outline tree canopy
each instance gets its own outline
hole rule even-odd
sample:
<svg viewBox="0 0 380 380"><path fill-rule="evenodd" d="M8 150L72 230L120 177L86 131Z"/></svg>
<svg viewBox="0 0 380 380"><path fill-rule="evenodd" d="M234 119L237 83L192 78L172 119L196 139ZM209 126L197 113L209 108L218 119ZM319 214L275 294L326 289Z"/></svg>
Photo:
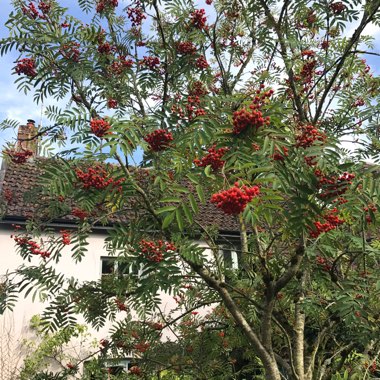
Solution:
<svg viewBox="0 0 380 380"><path fill-rule="evenodd" d="M364 33L367 26L379 25L380 1L336 1L206 0L205 4L182 0L145 0L119 4L117 0L78 0L79 5L91 20L88 24L72 16L55 0L25 2L17 0L7 23L10 35L0 42L1 55L14 51L20 53L13 71L19 90L32 93L37 104L48 98L69 101L65 106L47 106L45 115L52 123L38 130L35 136L48 154L54 144L62 148L54 159L40 161L44 171L40 183L45 211L30 219L26 230L19 231L14 237L18 252L27 261L33 256L41 256L38 265L24 265L8 276L2 295L3 307L11 306L18 291L39 287L51 301L42 319L51 329L73 325L79 312L91 326L99 327L117 314L123 318L114 325L107 349L120 354L134 350L143 358L152 358L151 349L162 344L158 338L162 329L180 329L178 344L184 348L180 356L165 359L171 368L197 379L225 379L250 377L274 380L359 379L376 377L376 363L379 353L379 237L377 231L379 201L378 162L379 79L364 58L377 56L372 38ZM59 261L63 247L70 245L73 259L79 262L88 253L86 240L95 224L113 224L105 248L122 265L141 269L140 275L112 276L106 281L81 282L64 277L53 263ZM238 242L225 241L222 226L204 225L197 216L206 204L211 215L215 211L227 216L237 225ZM181 318L159 314L161 290L177 297ZM49 221L68 215L76 216L76 228L58 237L49 227ZM31 154L31 150L16 151L11 144L4 149L4 157L21 166ZM203 344L208 346L208 373L195 364L195 354L200 361ZM221 248L237 255L240 267L230 267L220 253ZM136 322L144 331L144 339L122 332ZM205 304L215 307L207 316L191 314ZM141 322L131 321L130 309L138 311ZM144 367L134 367L134 377L144 376ZM137 150L143 150L142 162L133 162ZM1 126L14 129L16 123L7 119ZM207 243L209 251L195 242L196 238Z"/></svg>

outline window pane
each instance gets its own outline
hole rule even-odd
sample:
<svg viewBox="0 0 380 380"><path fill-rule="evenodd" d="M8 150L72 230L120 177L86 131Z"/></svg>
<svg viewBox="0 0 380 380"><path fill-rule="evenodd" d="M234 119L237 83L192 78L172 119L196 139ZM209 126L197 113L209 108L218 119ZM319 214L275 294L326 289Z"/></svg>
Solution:
<svg viewBox="0 0 380 380"><path fill-rule="evenodd" d="M117 375L122 373L124 369L124 367L118 366L110 366L112 367L108 367L108 373L112 375Z"/></svg>
<svg viewBox="0 0 380 380"><path fill-rule="evenodd" d="M233 248L229 249L225 248L227 249L223 249L223 253L224 267L228 269L239 269L238 256L237 252L232 249Z"/></svg>
<svg viewBox="0 0 380 380"><path fill-rule="evenodd" d="M122 275L125 275L130 273L130 264L128 263L122 262L118 262L118 273Z"/></svg>
<svg viewBox="0 0 380 380"><path fill-rule="evenodd" d="M115 265L115 259L113 258L101 258L102 266L102 275L108 274L112 274L114 273Z"/></svg>
<svg viewBox="0 0 380 380"><path fill-rule="evenodd" d="M224 249L223 252L224 264L225 268L232 268L232 262L231 251L226 249Z"/></svg>

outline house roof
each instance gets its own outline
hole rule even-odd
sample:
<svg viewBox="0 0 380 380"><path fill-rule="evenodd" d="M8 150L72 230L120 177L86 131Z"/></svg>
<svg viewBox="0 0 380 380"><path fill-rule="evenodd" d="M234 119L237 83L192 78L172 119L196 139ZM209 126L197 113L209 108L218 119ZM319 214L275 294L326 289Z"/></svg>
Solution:
<svg viewBox="0 0 380 380"><path fill-rule="evenodd" d="M21 220L26 220L36 214L41 206L41 198L33 197L33 193L37 193L39 186L39 178L44 172L44 163L47 159L38 159L22 164L17 164L10 162L3 165L0 175L0 201L3 205L3 221L11 222ZM225 214L208 201L204 204L199 204L199 213L196 219L202 226L206 227L215 226L220 232L235 233L239 231L239 226L236 217L230 216ZM54 221L57 224L67 224L74 223L78 219L71 215L66 215L61 218ZM112 221L117 221L117 218Z"/></svg>

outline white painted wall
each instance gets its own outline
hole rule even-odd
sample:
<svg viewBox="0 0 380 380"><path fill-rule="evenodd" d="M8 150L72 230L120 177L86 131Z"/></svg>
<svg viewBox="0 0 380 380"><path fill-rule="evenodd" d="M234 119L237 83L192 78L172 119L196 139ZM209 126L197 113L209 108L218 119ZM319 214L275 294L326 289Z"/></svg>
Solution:
<svg viewBox="0 0 380 380"><path fill-rule="evenodd" d="M88 252L81 262L75 263L71 256L70 245L65 247L62 252L62 257L57 265L58 269L68 277L72 276L81 281L87 281L99 279L101 274L100 257L107 254L103 248L105 235L96 234L91 236L88 240ZM28 264L28 261L23 261L21 257L16 253L15 242L10 236L13 232L12 229L5 229L0 227L0 276L5 274L7 271L11 271L22 264ZM14 323L17 330L21 330L23 326L27 325L32 316L41 312L45 306L37 298L34 303L30 294L26 299L21 295L14 312ZM32 257L30 265L37 265L41 261L41 257Z"/></svg>
<svg viewBox="0 0 380 380"><path fill-rule="evenodd" d="M107 256L107 252L104 247L104 240L107 234L98 232L91 235L88 240L88 252L83 258L81 262L75 263L71 256L71 245L64 247L60 261L57 265L60 271L69 277L71 276L81 281L99 280L101 276L101 256ZM26 299L21 294L19 300L12 314L7 312L4 316L0 316L0 326L6 326L8 331L12 325L12 335L17 348L17 342L24 337L30 337L30 333L28 330L29 321L33 315L41 313L47 305L36 299L34 303L30 294ZM14 232L10 226L0 225L0 277L8 271L12 271L20 265L28 262L23 260L16 252L14 240L9 236ZM173 297L162 293L162 308L166 313L176 307L177 305ZM98 340L107 337L109 325L98 331L90 330L91 334ZM30 265L37 265L41 261L40 257L33 257ZM199 244L206 247L205 243L199 242ZM210 308L205 308L205 312Z"/></svg>

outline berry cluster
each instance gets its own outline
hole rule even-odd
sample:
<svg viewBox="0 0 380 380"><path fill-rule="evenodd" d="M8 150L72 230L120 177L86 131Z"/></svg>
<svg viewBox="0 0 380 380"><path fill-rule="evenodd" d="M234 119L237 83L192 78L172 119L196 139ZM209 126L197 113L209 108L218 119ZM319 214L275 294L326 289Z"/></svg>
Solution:
<svg viewBox="0 0 380 380"><path fill-rule="evenodd" d="M38 7L42 12L44 15L50 12L52 6L50 2L48 1L49 2L40 1L39 5L38 6Z"/></svg>
<svg viewBox="0 0 380 380"><path fill-rule="evenodd" d="M207 115L207 114L206 110L205 110L201 108L195 110L195 114L196 118L198 116L203 116Z"/></svg>
<svg viewBox="0 0 380 380"><path fill-rule="evenodd" d="M254 110L240 109L242 110L235 111L233 115L233 134L237 135L241 133L246 130L257 129L261 127L265 124L265 120L261 111L259 110Z"/></svg>
<svg viewBox="0 0 380 380"><path fill-rule="evenodd" d="M23 14L33 19L40 17L40 15L33 2L29 2L28 7L24 6L23 5L22 10Z"/></svg>
<svg viewBox="0 0 380 380"><path fill-rule="evenodd" d="M131 368L130 366L129 372L130 374L138 376L142 376L142 371L140 367L136 366L132 366Z"/></svg>
<svg viewBox="0 0 380 380"><path fill-rule="evenodd" d="M264 117L261 109L266 103L269 97L273 96L273 90L263 91L264 85L260 85L260 89L256 91L256 95L253 100L251 105L249 106L249 110L244 108L234 112L233 117L233 134L238 135L242 133L243 131L252 129L256 130L264 125L269 125L270 121L270 116Z"/></svg>
<svg viewBox="0 0 380 380"><path fill-rule="evenodd" d="M201 30L206 29L207 29L207 25L206 24L207 18L205 15L205 10L203 9L198 9L200 10L195 10L195 11L191 13L190 18L191 25L196 28Z"/></svg>
<svg viewBox="0 0 380 380"><path fill-rule="evenodd" d="M92 119L90 123L90 127L93 134L94 133L97 137L101 138L109 134L109 130L111 129L111 124L110 126L109 122L104 119Z"/></svg>
<svg viewBox="0 0 380 380"><path fill-rule="evenodd" d="M359 98L354 102L353 106L355 107L359 107L364 106L365 102L363 98Z"/></svg>
<svg viewBox="0 0 380 380"><path fill-rule="evenodd" d="M224 154L228 151L228 148L224 147L217 149L216 149L215 145L213 146L207 150L208 154L204 156L201 160L197 159L194 160L195 165L199 167L205 167L209 165L211 166L214 171L216 171L220 169L224 166L225 162L222 158Z"/></svg>
<svg viewBox="0 0 380 380"><path fill-rule="evenodd" d="M321 44L321 49L326 50L328 49L329 45L329 41L327 40L323 40Z"/></svg>
<svg viewBox="0 0 380 380"><path fill-rule="evenodd" d="M38 5L38 7L42 12L42 14L39 13L34 3L35 2L29 2L27 8L24 4L22 7L22 13L32 19L35 19L39 18L44 19L46 18L46 14L50 12L52 6L50 1L46 2L42 1L40 1Z"/></svg>
<svg viewBox="0 0 380 380"><path fill-rule="evenodd" d="M371 204L367 206L369 207L364 207L363 210L365 211L366 215L365 215L367 223L372 223L372 218L370 212L372 213L376 213L377 211L377 207L375 205Z"/></svg>
<svg viewBox="0 0 380 380"><path fill-rule="evenodd" d="M338 208L334 208L325 213L323 217L324 221L324 223L323 223L319 221L314 222L314 229L310 231L310 237L315 238L317 238L320 234L337 228L341 225L345 223L345 220L340 218L337 216L338 212Z"/></svg>
<svg viewBox="0 0 380 380"><path fill-rule="evenodd" d="M304 57L310 58L315 56L315 51L311 50L304 50L301 52L301 56Z"/></svg>
<svg viewBox="0 0 380 380"><path fill-rule="evenodd" d="M82 220L83 220L89 216L88 212L79 208L76 207L71 210L71 215L72 215Z"/></svg>
<svg viewBox="0 0 380 380"><path fill-rule="evenodd" d="M300 147L305 148L311 147L314 143L316 141L325 142L327 138L325 134L319 131L318 130L315 126L311 125L300 126L300 133L296 138L296 147Z"/></svg>
<svg viewBox="0 0 380 380"><path fill-rule="evenodd" d="M23 164L27 162L28 158L33 156L33 152L29 150L24 150L20 152L8 150L5 151L5 152L9 157L13 163L19 164Z"/></svg>
<svg viewBox="0 0 380 380"><path fill-rule="evenodd" d="M307 24L308 27L312 26L317 20L317 18L316 14L314 10L310 8L310 9L307 16L306 20Z"/></svg>
<svg viewBox="0 0 380 380"><path fill-rule="evenodd" d="M171 112L175 114L180 118L183 119L185 116L184 110L179 105L173 104L171 107Z"/></svg>
<svg viewBox="0 0 380 380"><path fill-rule="evenodd" d="M140 65L145 66L152 70L156 69L160 64L160 61L158 57L146 56L145 57L144 55L143 60L139 61Z"/></svg>
<svg viewBox="0 0 380 380"><path fill-rule="evenodd" d="M101 0L97 2L96 11L98 13L103 13L105 10L110 9L116 8L118 5L118 0Z"/></svg>
<svg viewBox="0 0 380 380"><path fill-rule="evenodd" d="M204 109L199 107L200 105L200 97L197 95L193 96L189 96L188 95L186 108L189 120L192 120L194 116L199 116L206 115L206 111Z"/></svg>
<svg viewBox="0 0 380 380"><path fill-rule="evenodd" d="M307 15L305 20L303 21L298 21L296 25L297 28L309 28L317 21L317 17L314 10L311 8L310 8Z"/></svg>
<svg viewBox="0 0 380 380"><path fill-rule="evenodd" d="M153 241L149 241L144 239L139 242L139 247L142 255L149 261L158 263L164 259L164 254L169 252L173 252L177 249L173 244L166 241L158 240L157 243Z"/></svg>
<svg viewBox="0 0 380 380"><path fill-rule="evenodd" d="M194 113L195 107L197 107L200 103L200 98L198 95L194 95L194 96L189 95L187 98L187 103L188 103L186 107L187 110L189 115L191 115L193 111Z"/></svg>
<svg viewBox="0 0 380 380"><path fill-rule="evenodd" d="M209 92L202 81L196 81L192 83L190 91L189 90L189 95L194 96L203 96L208 94Z"/></svg>
<svg viewBox="0 0 380 380"><path fill-rule="evenodd" d="M196 46L191 42L190 41L186 41L184 42L178 42L176 45L176 49L179 54L189 55L194 54L197 50Z"/></svg>
<svg viewBox="0 0 380 380"><path fill-rule="evenodd" d="M61 230L60 232L62 240L62 244L65 245L70 245L71 241L71 235L69 231L65 230Z"/></svg>
<svg viewBox="0 0 380 380"><path fill-rule="evenodd" d="M318 255L317 255L316 259L316 263L322 267L324 271L330 272L328 271L330 271L332 267L331 266L326 259Z"/></svg>
<svg viewBox="0 0 380 380"><path fill-rule="evenodd" d="M276 147L273 156L272 154L272 159L276 161L283 161L286 159L284 158L288 156L288 148L284 147L280 148L282 149Z"/></svg>
<svg viewBox="0 0 380 380"><path fill-rule="evenodd" d="M125 70L131 68L133 65L133 60L131 59L126 59L126 57L124 56L120 56L118 59L113 62L112 63L108 68L109 72L115 75L119 75L123 74Z"/></svg>
<svg viewBox="0 0 380 380"><path fill-rule="evenodd" d="M147 342L139 342L135 344L134 344L133 348L140 352L140 353L144 353L150 348L150 344Z"/></svg>
<svg viewBox="0 0 380 380"><path fill-rule="evenodd" d="M206 59L202 54L195 62L195 66L200 69L206 69L210 66L209 65Z"/></svg>
<svg viewBox="0 0 380 380"><path fill-rule="evenodd" d="M110 186L111 184L113 188L120 186L124 178L119 179L115 181L101 165L97 164L92 167L89 167L86 172L80 169L76 169L75 171L77 178L82 184L83 188L86 189L94 188L98 190L104 189ZM121 190L121 188L118 189Z"/></svg>
<svg viewBox="0 0 380 380"><path fill-rule="evenodd" d="M139 2L136 5L136 7L128 7L127 12L127 16L131 22L131 23L133 27L140 26L146 17L143 11Z"/></svg>
<svg viewBox="0 0 380 380"><path fill-rule="evenodd" d="M331 4L330 4L329 8L333 13L334 15L338 15L342 13L346 8L346 4L345 6L342 2L336 2Z"/></svg>
<svg viewBox="0 0 380 380"><path fill-rule="evenodd" d="M308 166L312 167L316 165L317 165L317 160L316 162L317 156L305 156L304 159L305 162Z"/></svg>
<svg viewBox="0 0 380 380"><path fill-rule="evenodd" d="M349 185L351 185L352 181L355 177L355 174L351 173L345 172L339 176L332 175L328 176L324 175L318 168L314 173L318 179L318 183L319 187L322 191L319 195L320 198L335 198L339 196L344 194L348 189Z"/></svg>
<svg viewBox="0 0 380 380"><path fill-rule="evenodd" d="M72 41L72 42L62 45L62 46L59 50L63 57L74 62L79 62L80 50L79 51L80 44L76 42Z"/></svg>
<svg viewBox="0 0 380 380"><path fill-rule="evenodd" d="M100 54L108 55L112 52L115 51L115 47L108 42L101 42L103 43L99 43L98 48L99 49L97 49Z"/></svg>
<svg viewBox="0 0 380 380"><path fill-rule="evenodd" d="M99 342L100 346L106 348L104 347L108 347L110 343L107 339L101 339Z"/></svg>
<svg viewBox="0 0 380 380"><path fill-rule="evenodd" d="M50 257L50 253L41 249L40 245L27 237L14 236L11 236L19 247L24 250L30 251L28 252L33 255L38 255L42 257L42 258L46 258Z"/></svg>
<svg viewBox="0 0 380 380"><path fill-rule="evenodd" d="M307 92L310 87L313 80L313 77L315 69L317 64L316 60L312 59L308 59L303 65L300 72L300 77L294 78L297 79L301 80L304 85L304 92ZM309 56L308 56L307 58L313 58Z"/></svg>
<svg viewBox="0 0 380 380"><path fill-rule="evenodd" d="M36 68L35 60L32 58L24 58L18 61L17 60L17 64L15 70L18 75L23 74L24 74L29 77L34 77L37 75Z"/></svg>
<svg viewBox="0 0 380 380"><path fill-rule="evenodd" d="M154 330L162 330L164 327L162 323L158 322L148 322L149 326Z"/></svg>
<svg viewBox="0 0 380 380"><path fill-rule="evenodd" d="M220 192L212 195L211 200L210 198L211 203L215 203L217 207L227 214L232 215L237 215L243 212L248 203L255 197L259 195L260 191L258 186L254 186L250 187L244 186L240 187L237 181L232 188Z"/></svg>
<svg viewBox="0 0 380 380"><path fill-rule="evenodd" d="M164 150L169 146L171 141L173 141L173 137L172 133L162 129L159 129L145 136L144 139L149 145L150 150L156 152Z"/></svg>
<svg viewBox="0 0 380 380"><path fill-rule="evenodd" d="M261 149L260 145L256 143L252 143L252 149L255 151L260 151Z"/></svg>
<svg viewBox="0 0 380 380"><path fill-rule="evenodd" d="M119 311L126 311L127 309L127 308L124 302L118 298L116 298L115 301L115 303Z"/></svg>
<svg viewBox="0 0 380 380"><path fill-rule="evenodd" d="M118 107L118 103L117 100L116 100L112 98L111 98L107 100L107 107L111 109L114 109Z"/></svg>

